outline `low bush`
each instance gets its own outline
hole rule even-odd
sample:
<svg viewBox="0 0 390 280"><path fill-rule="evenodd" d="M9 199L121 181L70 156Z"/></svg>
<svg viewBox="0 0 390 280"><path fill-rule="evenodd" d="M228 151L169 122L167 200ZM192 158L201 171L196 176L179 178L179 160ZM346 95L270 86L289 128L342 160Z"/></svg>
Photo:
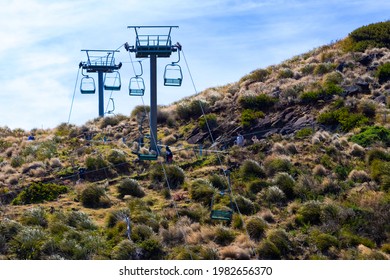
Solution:
<svg viewBox="0 0 390 280"><path fill-rule="evenodd" d="M127 239L125 239L120 242L112 249L111 254L111 258L115 260L132 260L136 259L137 255L137 248L133 242Z"/></svg>
<svg viewBox="0 0 390 280"><path fill-rule="evenodd" d="M178 116L181 120L187 121L191 119L196 119L203 115L203 112L207 111L209 106L207 102L202 100L193 100L189 102L183 102L177 105L176 110L176 112Z"/></svg>
<svg viewBox="0 0 390 280"><path fill-rule="evenodd" d="M107 158L107 160L111 163L115 165L120 164L122 164L126 162L126 156L123 151L118 150L116 149L112 149L108 155Z"/></svg>
<svg viewBox="0 0 390 280"><path fill-rule="evenodd" d="M267 237L267 239L275 245L282 256L287 256L291 251L293 246L291 241L286 231L282 229L274 229L272 230L271 230L266 233Z"/></svg>
<svg viewBox="0 0 390 280"><path fill-rule="evenodd" d="M260 217L251 217L246 223L246 229L251 239L256 240L260 240L264 235L265 231L267 227L267 223Z"/></svg>
<svg viewBox="0 0 390 280"><path fill-rule="evenodd" d="M43 230L38 228L33 228L27 227L19 231L9 243L10 248L9 249L11 253L15 254L16 258L22 260L36 260L40 259L43 254L43 246L47 238L47 236Z"/></svg>
<svg viewBox="0 0 390 280"><path fill-rule="evenodd" d="M248 215L252 215L256 210L255 204L249 199L241 195L238 195L234 197L234 203L233 205L239 209L235 209L238 211L239 210L241 214Z"/></svg>
<svg viewBox="0 0 390 280"><path fill-rule="evenodd" d="M274 184L280 188L288 199L293 199L294 197L294 191L295 181L292 176L287 173L283 172L277 174L276 175L273 181L274 181Z"/></svg>
<svg viewBox="0 0 390 280"><path fill-rule="evenodd" d="M347 132L356 127L362 126L367 124L370 122L368 118L361 113L352 113L347 107L343 107L338 109L325 112L319 115L317 119L318 123L326 125L331 125L335 126L340 125L341 130Z"/></svg>
<svg viewBox="0 0 390 280"><path fill-rule="evenodd" d="M246 109L242 111L241 116L241 126L246 129L247 128L249 128L257 123L258 119L263 118L264 118L265 114L261 111L257 111L252 109Z"/></svg>
<svg viewBox="0 0 390 280"><path fill-rule="evenodd" d="M242 164L240 168L240 174L241 178L245 180L249 180L257 178L265 178L266 175L263 169L258 162L257 162L253 160L245 160Z"/></svg>
<svg viewBox="0 0 390 280"><path fill-rule="evenodd" d="M132 228L131 236L131 240L132 240L137 243L147 240L153 235L153 231L149 226L142 224L141 225L137 225Z"/></svg>
<svg viewBox="0 0 390 280"><path fill-rule="evenodd" d="M390 42L389 38L390 30L390 21L383 22L375 23L358 28L349 34L347 38L341 42L342 48L346 51L356 51L363 52L369 48L381 48L383 47L390 48Z"/></svg>
<svg viewBox="0 0 390 280"><path fill-rule="evenodd" d="M102 156L88 156L85 161L85 164L88 170L97 170L102 169L108 167L108 165L106 161L104 160Z"/></svg>
<svg viewBox="0 0 390 280"><path fill-rule="evenodd" d="M311 240L316 247L322 252L326 252L330 247L336 247L336 249L339 245L339 242L337 238L336 237L329 234L315 231L311 234Z"/></svg>
<svg viewBox="0 0 390 280"><path fill-rule="evenodd" d="M247 188L250 193L255 194L259 193L260 192L264 189L266 189L269 185L269 183L265 180L257 179L248 183Z"/></svg>
<svg viewBox="0 0 390 280"><path fill-rule="evenodd" d="M314 225L319 224L321 221L321 203L317 201L309 201L305 203L298 209L296 218L296 222L301 225L307 224Z"/></svg>
<svg viewBox="0 0 390 280"><path fill-rule="evenodd" d="M82 191L80 196L80 200L83 206L89 208L97 208L103 205L101 199L105 196L105 192L103 188L95 185L94 185L86 187L83 191Z"/></svg>
<svg viewBox="0 0 390 280"><path fill-rule="evenodd" d="M35 207L37 208L28 209L30 210L26 211L22 214L21 221L24 225L31 226L36 226L47 227L48 223L47 216L43 208L41 207Z"/></svg>
<svg viewBox="0 0 390 280"><path fill-rule="evenodd" d="M259 69L252 71L252 72L241 79L240 82L247 81L245 80L250 80L254 82L264 82L268 77L270 73L270 71L266 69Z"/></svg>
<svg viewBox="0 0 390 280"><path fill-rule="evenodd" d="M139 184L135 179L133 179L125 178L117 187L117 189L119 194L119 198L123 198L125 195L129 195L140 198L146 195L145 194L145 193Z"/></svg>
<svg viewBox="0 0 390 280"><path fill-rule="evenodd" d="M286 196L284 192L277 186L271 186L266 189L262 191L261 196L264 200L270 204L273 203L280 204L286 201Z"/></svg>
<svg viewBox="0 0 390 280"><path fill-rule="evenodd" d="M59 195L67 192L68 190L66 186L62 186L52 183L32 183L29 187L25 188L11 203L16 205L23 204L40 203L46 201L52 201L58 198Z"/></svg>
<svg viewBox="0 0 390 280"><path fill-rule="evenodd" d="M267 175L271 177L275 175L276 173L281 172L285 172L287 173L291 171L292 165L289 159L288 158L280 157L268 156L264 161L264 168Z"/></svg>
<svg viewBox="0 0 390 280"><path fill-rule="evenodd" d="M208 177L209 181L212 185L215 188L220 190L224 190L228 188L228 183L226 178L217 174L213 174Z"/></svg>
<svg viewBox="0 0 390 280"><path fill-rule="evenodd" d="M215 230L215 234L214 241L218 244L222 246L226 246L232 243L234 240L236 236L235 232L232 230L228 228L221 226L217 226Z"/></svg>
<svg viewBox="0 0 390 280"><path fill-rule="evenodd" d="M378 79L379 83L383 84L384 83L390 80L390 62L388 62L384 64L380 66L379 66L376 72L376 76Z"/></svg>
<svg viewBox="0 0 390 280"><path fill-rule="evenodd" d="M257 111L269 110L271 108L275 105L278 100L278 99L269 96L265 94L260 94L258 95L253 95L243 96L239 99L239 103L243 109L251 109Z"/></svg>
<svg viewBox="0 0 390 280"><path fill-rule="evenodd" d="M191 185L190 190L191 199L197 202L199 202L208 207L211 203L211 201L215 191L209 181L207 181L203 179L197 179L193 181L192 181Z"/></svg>
<svg viewBox="0 0 390 280"><path fill-rule="evenodd" d="M158 183L162 183L165 187L169 187L171 189L176 189L180 187L184 182L185 178L185 174L182 168L179 167L175 165L164 165L164 170L161 165L155 165L151 172L150 173L150 178L153 182Z"/></svg>
<svg viewBox="0 0 390 280"><path fill-rule="evenodd" d="M270 241L267 239L261 241L257 249L259 257L259 259L268 260L277 260L281 259L281 254L279 250L274 243Z"/></svg>
<svg viewBox="0 0 390 280"><path fill-rule="evenodd" d="M200 129L204 131L208 131L208 129L213 129L218 126L217 120L217 116L214 114L207 114L205 115L200 117L198 123Z"/></svg>
<svg viewBox="0 0 390 280"><path fill-rule="evenodd" d="M350 140L364 147L367 147L372 145L376 143L382 143L386 145L386 146L390 145L390 130L384 127L378 126L369 126L362 129L361 132L353 136L352 136Z"/></svg>

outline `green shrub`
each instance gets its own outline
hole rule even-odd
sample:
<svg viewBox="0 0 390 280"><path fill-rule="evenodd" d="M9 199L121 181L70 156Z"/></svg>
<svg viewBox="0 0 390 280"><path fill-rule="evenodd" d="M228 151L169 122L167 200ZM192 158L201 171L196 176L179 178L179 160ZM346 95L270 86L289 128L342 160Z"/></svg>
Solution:
<svg viewBox="0 0 390 280"><path fill-rule="evenodd" d="M10 163L13 168L17 168L23 165L24 161L23 157L19 156L15 156L11 158L11 162Z"/></svg>
<svg viewBox="0 0 390 280"><path fill-rule="evenodd" d="M211 203L211 201L215 191L212 186L208 181L198 178L200 179L193 180L191 184L190 191L191 199L197 202L199 202L208 207Z"/></svg>
<svg viewBox="0 0 390 280"><path fill-rule="evenodd" d="M102 206L101 199L105 196L105 192L103 188L95 185L94 185L86 187L83 191L82 191L80 196L80 200L83 206L89 208L96 208Z"/></svg>
<svg viewBox="0 0 390 280"><path fill-rule="evenodd" d="M155 239L151 238L152 239L148 239L140 243L139 245L142 250L142 255L143 253L142 259L152 259L154 260L161 259L164 253L162 244L161 243L161 242Z"/></svg>
<svg viewBox="0 0 390 280"><path fill-rule="evenodd" d="M142 224L134 227L133 228L131 234L131 240L132 240L137 243L144 241L148 239L153 235L153 231L149 226Z"/></svg>
<svg viewBox="0 0 390 280"><path fill-rule="evenodd" d="M321 205L322 204L317 201L309 201L305 203L298 209L296 219L297 223L302 225L305 224L315 225L320 223L321 221Z"/></svg>
<svg viewBox="0 0 390 280"><path fill-rule="evenodd" d="M235 209L238 211L239 210L241 214L248 215L250 215L254 213L256 209L256 208L253 202L249 199L241 195L238 195L234 197L234 206L239 209Z"/></svg>
<svg viewBox="0 0 390 280"><path fill-rule="evenodd" d="M356 127L365 125L365 124L369 123L369 119L361 113L351 113L348 108L344 107L336 110L325 112L319 115L317 119L318 123L326 125L340 125L342 131L346 132Z"/></svg>
<svg viewBox="0 0 390 280"><path fill-rule="evenodd" d="M122 198L126 195L129 195L140 198L144 196L145 196L145 192L142 189L137 180L126 178L117 186L119 197Z"/></svg>
<svg viewBox="0 0 390 280"><path fill-rule="evenodd" d="M257 111L250 109L246 109L242 111L241 116L241 126L244 128L248 128L256 124L259 118L264 118L265 114L261 111Z"/></svg>
<svg viewBox="0 0 390 280"><path fill-rule="evenodd" d="M294 77L294 73L291 69L287 68L279 70L278 77L280 79L292 78Z"/></svg>
<svg viewBox="0 0 390 280"><path fill-rule="evenodd" d="M21 219L21 221L24 225L31 226L36 226L47 227L48 223L47 219L47 215L42 207L38 207L30 209L27 211L23 212Z"/></svg>
<svg viewBox="0 0 390 280"><path fill-rule="evenodd" d="M321 252L325 252L331 247L336 247L336 249L339 245L339 242L337 238L336 237L329 234L315 231L311 234L311 239L314 244Z"/></svg>
<svg viewBox="0 0 390 280"><path fill-rule="evenodd" d="M313 72L315 75L322 75L330 72L334 70L337 67L333 64L329 63L319 63L321 64L317 64L314 69Z"/></svg>
<svg viewBox="0 0 390 280"><path fill-rule="evenodd" d="M258 193L264 189L266 189L269 185L269 183L267 181L259 179L257 179L248 183L248 187L247 187L249 192L253 194L257 194Z"/></svg>
<svg viewBox="0 0 390 280"><path fill-rule="evenodd" d="M335 71L330 73L329 73L325 75L323 79L323 83L326 85L327 84L334 84L338 85L343 82L343 77L341 73Z"/></svg>
<svg viewBox="0 0 390 280"><path fill-rule="evenodd" d="M282 256L286 256L292 249L292 244L286 231L282 229L274 229L267 232L267 239L275 245Z"/></svg>
<svg viewBox="0 0 390 280"><path fill-rule="evenodd" d="M150 106L144 105L139 105L135 106L131 113L131 117L135 117L140 115L141 116L145 114L148 114L150 111Z"/></svg>
<svg viewBox="0 0 390 280"><path fill-rule="evenodd" d="M258 217L251 217L246 223L246 228L249 235L251 239L258 240L260 240L264 235L264 233L267 227L267 224L262 218Z"/></svg>
<svg viewBox="0 0 390 280"><path fill-rule="evenodd" d="M352 141L364 147L367 147L376 143L382 143L386 145L390 145L390 130L384 127L378 126L369 126L362 129L361 132L351 137L351 141Z"/></svg>
<svg viewBox="0 0 390 280"><path fill-rule="evenodd" d="M132 260L136 259L137 253L135 244L131 241L127 239L124 239L113 248L111 254L111 258L115 260Z"/></svg>
<svg viewBox="0 0 390 280"><path fill-rule="evenodd" d="M281 172L287 172L291 171L292 165L289 159L287 158L270 156L265 159L264 164L265 171L267 175L273 177L276 173Z"/></svg>
<svg viewBox="0 0 390 280"><path fill-rule="evenodd" d="M108 167L108 165L106 161L100 156L88 156L85 161L85 164L88 170L97 170L102 169Z"/></svg>
<svg viewBox="0 0 390 280"><path fill-rule="evenodd" d="M259 259L270 260L277 260L281 259L281 254L279 250L273 242L272 242L267 239L261 241L257 249L259 257Z"/></svg>
<svg viewBox="0 0 390 280"><path fill-rule="evenodd" d="M267 110L268 110L275 105L278 100L278 99L269 96L265 94L258 94L260 95L251 96L253 95L244 96L240 97L239 102L239 103L243 109L250 109L258 111Z"/></svg>
<svg viewBox="0 0 390 280"><path fill-rule="evenodd" d="M306 64L299 70L301 71L303 75L309 75L313 73L316 66L315 64Z"/></svg>
<svg viewBox="0 0 390 280"><path fill-rule="evenodd" d="M112 149L108 155L107 158L107 160L111 163L115 165L125 163L126 161L126 156L123 151L118 150L116 149Z"/></svg>
<svg viewBox="0 0 390 280"><path fill-rule="evenodd" d="M79 211L73 211L68 213L67 213L65 217L65 223L69 226L74 228L78 230L93 230L97 229L97 227L89 217L86 213Z"/></svg>
<svg viewBox="0 0 390 280"><path fill-rule="evenodd" d="M369 150L367 154L366 159L367 163L370 165L372 161L376 160L386 161L390 161L390 154L386 152L386 150L379 148L374 148L370 150Z"/></svg>
<svg viewBox="0 0 390 280"><path fill-rule="evenodd" d="M24 204L39 203L46 201L52 201L58 198L59 195L67 192L68 191L66 186L62 186L52 183L32 183L29 187L25 188L11 203L16 205L20 204Z"/></svg>
<svg viewBox="0 0 390 280"><path fill-rule="evenodd" d="M192 119L196 119L203 115L203 113L207 111L209 106L207 102L202 100L193 100L189 102L183 102L177 105L176 110L178 117L182 120L188 121L188 120Z"/></svg>
<svg viewBox="0 0 390 280"><path fill-rule="evenodd" d="M232 243L234 240L236 236L235 232L228 228L221 226L217 226L214 235L215 235L214 240L217 244L224 246L226 246Z"/></svg>
<svg viewBox="0 0 390 280"><path fill-rule="evenodd" d="M369 25L358 28L349 34L346 40L342 41L342 46L345 51L358 51L363 52L367 49L376 47L381 48L383 47L390 48L390 21L386 21L384 22L374 23Z"/></svg>
<svg viewBox="0 0 390 280"><path fill-rule="evenodd" d="M164 165L164 170L161 165L155 165L151 172L150 173L150 178L153 182L157 183L161 183L166 187L170 186L168 187L171 189L176 189L180 187L184 182L185 178L185 175L183 169L175 165Z"/></svg>
<svg viewBox="0 0 390 280"><path fill-rule="evenodd" d="M305 127L307 128L302 128L302 129L296 132L295 136L300 139L307 137L313 134L313 128Z"/></svg>
<svg viewBox="0 0 390 280"><path fill-rule="evenodd" d="M102 118L100 124L100 128L103 129L107 127L108 126L117 126L115 125L119 124L120 120L118 117L114 116L115 117L107 116Z"/></svg>
<svg viewBox="0 0 390 280"><path fill-rule="evenodd" d="M217 174L213 174L208 177L209 181L212 185L215 188L219 190L224 190L228 188L228 185L227 178L224 177Z"/></svg>
<svg viewBox="0 0 390 280"><path fill-rule="evenodd" d="M240 174L241 178L245 180L249 180L257 178L265 178L265 173L263 169L258 162L248 159L250 160L245 160L242 164L240 168Z"/></svg>
<svg viewBox="0 0 390 280"><path fill-rule="evenodd" d="M251 72L251 73L241 79L240 82L247 81L245 80L250 80L256 82L264 82L268 77L270 73L267 69L258 69Z"/></svg>
<svg viewBox="0 0 390 280"><path fill-rule="evenodd" d="M289 200L294 198L294 191L295 181L292 177L292 176L287 173L283 172L281 172L276 175L274 179L274 184L280 188Z"/></svg>
<svg viewBox="0 0 390 280"><path fill-rule="evenodd" d="M271 186L266 189L262 191L261 196L266 202L270 203L274 203L279 204L285 202L286 196L282 190L277 186Z"/></svg>
<svg viewBox="0 0 390 280"><path fill-rule="evenodd" d="M11 253L16 255L17 259L24 260L28 259L29 260L36 260L41 258L43 246L47 238L45 233L42 229L26 227L21 230L17 234L9 243Z"/></svg>
<svg viewBox="0 0 390 280"><path fill-rule="evenodd" d="M388 62L384 64L380 66L379 66L375 74L378 79L379 83L383 84L390 80L390 62Z"/></svg>
<svg viewBox="0 0 390 280"><path fill-rule="evenodd" d="M201 129L204 131L208 131L208 129L212 129L216 127L217 127L217 116L214 114L207 114L199 118L198 124L200 129Z"/></svg>

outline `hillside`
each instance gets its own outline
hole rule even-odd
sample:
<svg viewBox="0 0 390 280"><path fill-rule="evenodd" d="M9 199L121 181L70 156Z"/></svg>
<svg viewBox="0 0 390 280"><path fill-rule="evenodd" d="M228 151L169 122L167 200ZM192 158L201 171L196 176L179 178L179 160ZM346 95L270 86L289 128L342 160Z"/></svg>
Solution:
<svg viewBox="0 0 390 280"><path fill-rule="evenodd" d="M212 88L168 106L158 108L158 137L161 141L163 157L168 144L174 153L173 164L166 164L162 156L156 161L139 161L135 153L140 125L146 133L148 120L144 116L148 109L141 106L134 109L130 116L117 115L93 120L80 127L64 123L51 130L36 129L29 131L0 128L0 259L390 259L390 130L388 98L390 91L390 21L359 28L342 40L294 57L277 65L255 70L236 82L220 87ZM231 222L210 219L211 210L234 211ZM243 147L234 143L239 132L245 139ZM141 153L148 153L149 140L145 137L145 146L139 149ZM226 170L230 171L231 197L228 192L229 182ZM130 220L130 235L128 239L126 217Z"/></svg>

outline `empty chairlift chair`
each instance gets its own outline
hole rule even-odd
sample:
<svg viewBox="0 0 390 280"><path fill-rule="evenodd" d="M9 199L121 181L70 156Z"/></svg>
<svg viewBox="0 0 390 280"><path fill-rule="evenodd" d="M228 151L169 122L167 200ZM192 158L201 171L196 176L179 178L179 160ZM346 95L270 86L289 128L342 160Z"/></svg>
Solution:
<svg viewBox="0 0 390 280"><path fill-rule="evenodd" d="M164 73L164 85L167 86L181 86L183 77L180 65L179 65L175 63L171 63L171 64L166 65Z"/></svg>
<svg viewBox="0 0 390 280"><path fill-rule="evenodd" d="M180 60L180 53L181 47L179 44L180 48L178 50L178 59L176 62L172 62L172 63L165 66L164 77L164 85L167 86L181 86L183 78L182 71L180 66L178 63Z"/></svg>
<svg viewBox="0 0 390 280"><path fill-rule="evenodd" d="M135 75L135 77L132 77L129 82L129 95L132 96L143 96L145 92L145 84L143 78L141 77L143 74L143 69L141 61L138 61L140 64L141 73L139 75Z"/></svg>
<svg viewBox="0 0 390 280"><path fill-rule="evenodd" d="M96 92L96 88L94 79L93 78L83 74L84 77L81 79L80 86L80 92L83 94L93 94Z"/></svg>
<svg viewBox="0 0 390 280"><path fill-rule="evenodd" d="M120 74L118 71L114 71L111 73L106 73L105 75L104 84L104 88L105 90L118 91L121 89L121 79Z"/></svg>

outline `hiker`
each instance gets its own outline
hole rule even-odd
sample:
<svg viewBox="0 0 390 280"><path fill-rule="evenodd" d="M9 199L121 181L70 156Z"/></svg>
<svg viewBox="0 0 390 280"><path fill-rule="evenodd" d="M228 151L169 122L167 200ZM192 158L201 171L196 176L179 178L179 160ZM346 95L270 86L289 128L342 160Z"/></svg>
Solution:
<svg viewBox="0 0 390 280"><path fill-rule="evenodd" d="M244 138L238 131L237 136L237 137L235 141L236 145L240 146L240 147L244 146Z"/></svg>
<svg viewBox="0 0 390 280"><path fill-rule="evenodd" d="M170 146L166 146L166 162L168 163L172 163L173 159L173 154L169 147Z"/></svg>

